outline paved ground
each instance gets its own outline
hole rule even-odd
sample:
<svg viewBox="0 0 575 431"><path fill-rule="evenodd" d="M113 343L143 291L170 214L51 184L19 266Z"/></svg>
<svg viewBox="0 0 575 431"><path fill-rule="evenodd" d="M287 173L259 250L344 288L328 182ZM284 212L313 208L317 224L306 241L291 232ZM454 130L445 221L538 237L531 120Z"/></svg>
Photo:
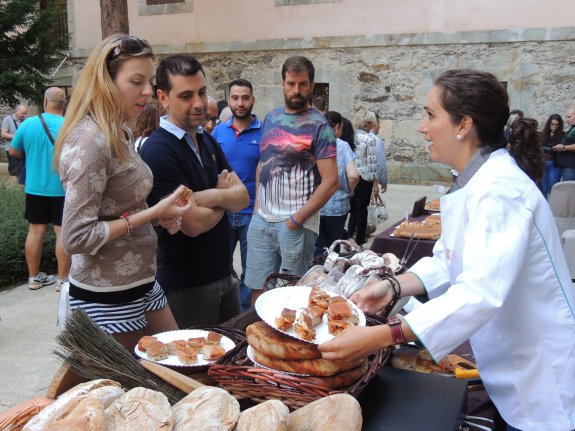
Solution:
<svg viewBox="0 0 575 431"><path fill-rule="evenodd" d="M59 294L54 291L53 287L48 287L35 291L30 291L25 284L10 290L0 291L0 413L20 402L45 394L60 364L52 352L56 348L55 337L58 332L56 325L56 313ZM375 234L371 236L368 246L375 235L405 216L406 211L411 211L414 201L423 196L428 196L428 201L443 194L433 186L392 185L383 197L388 207L390 216L389 220L380 224ZM235 261L239 262L239 254L236 252Z"/></svg>

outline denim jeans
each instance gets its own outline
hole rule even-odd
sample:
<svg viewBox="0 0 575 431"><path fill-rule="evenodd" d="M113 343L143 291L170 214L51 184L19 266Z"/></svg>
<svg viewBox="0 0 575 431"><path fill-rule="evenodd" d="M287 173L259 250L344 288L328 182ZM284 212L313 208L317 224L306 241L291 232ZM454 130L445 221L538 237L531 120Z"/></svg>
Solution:
<svg viewBox="0 0 575 431"><path fill-rule="evenodd" d="M564 167L563 169L562 167L561 181L571 181L575 180L575 168L570 168Z"/></svg>
<svg viewBox="0 0 575 431"><path fill-rule="evenodd" d="M264 288L264 283L269 275L276 273L296 275L302 275L309 269L309 265L313 256L314 246L318 235L309 229L303 228L293 231L288 229L285 221L269 222L258 214L254 214L247 234L248 250L245 284L252 289L260 290Z"/></svg>
<svg viewBox="0 0 575 431"><path fill-rule="evenodd" d="M330 247L334 241L344 238L344 233L345 223L347 219L347 214L339 216L320 216L320 231L315 246L314 257L324 253L325 249Z"/></svg>
<svg viewBox="0 0 575 431"><path fill-rule="evenodd" d="M251 307L251 290L244 284L247 260L247 232L252 218L252 214L246 213L235 213L227 212L227 215L230 227L230 242L229 242L232 259L230 263L233 271L233 256L238 240L240 244L240 246L242 273L240 279L240 286L241 306L242 312Z"/></svg>
<svg viewBox="0 0 575 431"><path fill-rule="evenodd" d="M547 198L552 188L556 183L560 181L562 169L561 167L555 166L553 161L547 160L545 163L545 172L542 181L543 194Z"/></svg>

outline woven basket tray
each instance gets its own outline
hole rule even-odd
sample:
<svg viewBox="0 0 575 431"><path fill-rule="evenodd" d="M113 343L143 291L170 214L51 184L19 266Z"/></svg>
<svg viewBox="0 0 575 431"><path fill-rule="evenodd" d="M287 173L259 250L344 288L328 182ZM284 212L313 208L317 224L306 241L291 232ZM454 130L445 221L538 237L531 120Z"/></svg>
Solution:
<svg viewBox="0 0 575 431"><path fill-rule="evenodd" d="M248 342L244 341L215 364L210 367L208 374L223 388L239 399L249 399L258 403L268 400L280 400L293 409L300 408L317 399L336 393L347 393L355 397L360 394L379 369L388 359L390 355L390 349L383 349L368 358L368 371L354 384L343 390L336 390L324 387L313 383L307 382L305 377L286 374L282 372L254 366L253 362L247 357ZM271 274L264 283L264 290L268 290L293 285L299 280L299 276L280 274ZM378 316L366 315L367 326L373 326L384 323L386 319Z"/></svg>
<svg viewBox="0 0 575 431"><path fill-rule="evenodd" d="M235 355L230 355L218 363L211 366L208 373L219 385L239 399L250 399L258 403L268 400L281 400L292 409L296 409L320 398L337 393L347 393L356 397L362 392L381 366L385 364L390 354L390 349L383 349L368 358L368 371L354 384L343 390L335 390L307 382L305 377L286 374L282 372L255 366L246 355L248 343L245 341L237 347ZM370 316L366 316L367 324L371 326L383 323L380 319Z"/></svg>

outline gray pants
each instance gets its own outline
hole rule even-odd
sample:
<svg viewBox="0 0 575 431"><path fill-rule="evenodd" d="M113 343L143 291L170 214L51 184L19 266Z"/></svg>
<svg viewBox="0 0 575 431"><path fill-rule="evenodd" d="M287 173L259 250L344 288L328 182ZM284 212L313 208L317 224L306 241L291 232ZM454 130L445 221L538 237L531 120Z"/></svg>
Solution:
<svg viewBox="0 0 575 431"><path fill-rule="evenodd" d="M166 294L167 300L173 314L178 324L179 328L184 329L197 325L215 325L220 324L234 317L240 313L240 290L238 281L230 276L224 278L203 286L193 287L188 287L181 289L175 289L168 283L162 286Z"/></svg>

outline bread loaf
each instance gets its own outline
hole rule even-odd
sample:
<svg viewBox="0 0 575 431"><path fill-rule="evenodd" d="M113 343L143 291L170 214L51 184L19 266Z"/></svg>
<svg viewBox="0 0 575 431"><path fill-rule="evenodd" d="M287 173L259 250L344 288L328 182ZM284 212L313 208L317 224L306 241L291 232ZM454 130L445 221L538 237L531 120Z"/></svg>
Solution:
<svg viewBox="0 0 575 431"><path fill-rule="evenodd" d="M238 420L240 413L240 409L238 401L225 390L215 387L206 386L196 389L172 407L172 412L174 420L174 431L186 431L190 430L199 431L229 431L233 430Z"/></svg>
<svg viewBox="0 0 575 431"><path fill-rule="evenodd" d="M124 393L119 383L108 379L98 379L77 385L59 396L55 401L43 409L27 423L23 430L32 431L39 431L44 430L49 423L64 417L68 415L70 411L77 407L78 400L86 397L92 392L94 392L94 398L107 405Z"/></svg>
<svg viewBox="0 0 575 431"><path fill-rule="evenodd" d="M295 374L318 376L332 376L343 371L358 367L366 363L367 359L365 358L357 360L347 361L330 361L323 359L291 360L286 360L268 357L252 347L255 362L261 365L277 370Z"/></svg>
<svg viewBox="0 0 575 431"><path fill-rule="evenodd" d="M278 400L270 400L241 412L235 431L287 431L289 412L288 407L282 402Z"/></svg>
<svg viewBox="0 0 575 431"><path fill-rule="evenodd" d="M68 408L62 415L49 422L43 429L45 431L106 431L104 409L103 404L97 399L91 398L87 395L83 395L73 399Z"/></svg>
<svg viewBox="0 0 575 431"><path fill-rule="evenodd" d="M259 321L249 325L246 329L247 342L256 350L269 357L274 358L292 360L315 359L320 359L322 356L316 345L296 339L274 329L263 321Z"/></svg>
<svg viewBox="0 0 575 431"><path fill-rule="evenodd" d="M136 387L118 399L109 407L105 410L106 422L106 431L168 431L172 430L173 422L170 404L166 396L162 393L141 387Z"/></svg>
<svg viewBox="0 0 575 431"><path fill-rule="evenodd" d="M288 419L288 431L360 431L362 426L362 413L361 408L357 400L350 395L346 394L335 394L315 401L291 413Z"/></svg>
<svg viewBox="0 0 575 431"><path fill-rule="evenodd" d="M305 376L305 383L315 384L332 389L342 389L347 388L359 380L363 376L365 375L368 370L369 366L366 361L363 365L331 376L320 377L312 376Z"/></svg>

